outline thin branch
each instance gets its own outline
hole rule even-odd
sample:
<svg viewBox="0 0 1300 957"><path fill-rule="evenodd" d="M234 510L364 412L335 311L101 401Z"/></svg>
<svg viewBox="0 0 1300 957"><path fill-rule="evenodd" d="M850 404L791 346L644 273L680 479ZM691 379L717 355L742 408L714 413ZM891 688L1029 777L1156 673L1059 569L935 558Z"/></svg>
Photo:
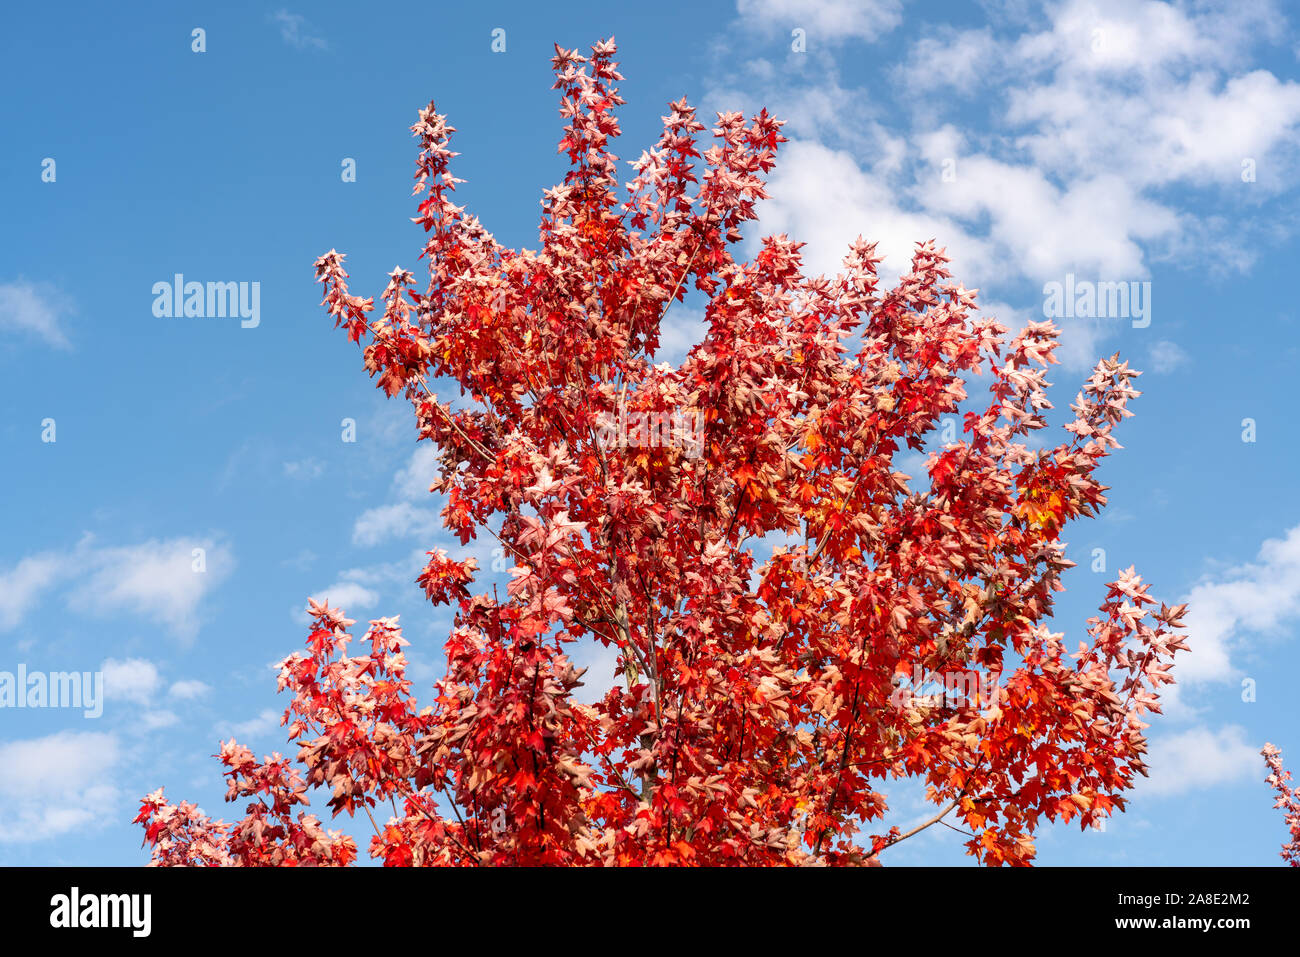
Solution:
<svg viewBox="0 0 1300 957"><path fill-rule="evenodd" d="M936 816L887 843L881 850L891 847L938 823L959 804L964 795L960 794Z"/></svg>

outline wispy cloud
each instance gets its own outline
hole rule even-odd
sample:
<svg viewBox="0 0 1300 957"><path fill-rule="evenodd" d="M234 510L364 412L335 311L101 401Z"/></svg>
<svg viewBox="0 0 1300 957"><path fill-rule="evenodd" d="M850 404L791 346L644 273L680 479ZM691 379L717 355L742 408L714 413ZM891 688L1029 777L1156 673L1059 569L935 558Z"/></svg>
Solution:
<svg viewBox="0 0 1300 957"><path fill-rule="evenodd" d="M211 687L202 681L190 679L177 681L170 686L168 693L171 697L181 700L192 700L203 697L211 692Z"/></svg>
<svg viewBox="0 0 1300 957"><path fill-rule="evenodd" d="M155 664L145 659L128 659L124 660L106 659L101 667L104 677L105 694L109 699L124 700L144 705L151 703L162 683L162 679Z"/></svg>
<svg viewBox="0 0 1300 957"><path fill-rule="evenodd" d="M116 811L117 788L110 782L110 774L119 761L119 744L114 734L64 731L38 739L21 740L0 744L0 842L33 842L47 839L109 820Z"/></svg>
<svg viewBox="0 0 1300 957"><path fill-rule="evenodd" d="M1167 340L1160 340L1152 344L1150 351L1151 370L1162 375L1170 373L1186 364L1191 359L1186 351L1174 342Z"/></svg>
<svg viewBox="0 0 1300 957"><path fill-rule="evenodd" d="M178 637L192 641L200 627L199 606L204 597L234 569L233 552L226 546L210 540L174 539L165 541L152 540L133 546L88 549L86 554L91 564L90 574L77 587L72 596L73 607L91 614L102 615L125 612L143 616L167 627ZM201 550L202 564L197 566L196 550Z"/></svg>
<svg viewBox="0 0 1300 957"><path fill-rule="evenodd" d="M285 476L292 479L311 480L322 476L326 469L326 463L312 456L301 460L283 462L283 471Z"/></svg>
<svg viewBox="0 0 1300 957"><path fill-rule="evenodd" d="M280 9L271 15L271 20L279 26L282 38L287 44L297 49L315 49L323 51L329 49L328 42L322 37L315 34L303 15Z"/></svg>
<svg viewBox="0 0 1300 957"><path fill-rule="evenodd" d="M809 272L837 272L849 242L859 235L878 243L887 280L904 271L916 240L936 239L952 255L954 277L1005 299L1069 272L1107 281L1141 280L1158 261L1206 262L1218 273L1251 268L1255 234L1278 228L1262 211L1267 200L1293 188L1300 149L1300 83L1252 66L1251 55L1276 39L1281 18L1269 2L1228 6L1071 0L1042 7L1015 24L923 31L892 74L902 115L880 110L878 90L844 88L836 58L846 52L810 46L807 53L731 64L705 97L710 109L754 109L763 103L792 120L752 237L782 232L801 242ZM841 36L869 38L896 26L898 9L892 4L825 3L820 14L798 0L738 0L737 10L744 22L789 27L801 19ZM1092 347L1121 328L1068 320L1063 333ZM1180 361L1167 347L1156 360L1168 370ZM1173 190L1194 192L1198 205L1175 201ZM733 40L720 47L741 56ZM1216 215L1229 202L1232 215Z"/></svg>
<svg viewBox="0 0 1300 957"><path fill-rule="evenodd" d="M1185 599L1189 606L1187 618L1189 653L1176 665L1174 673L1180 683L1228 680L1238 673L1231 662L1232 652L1242 646L1248 634L1272 634L1300 620L1300 524L1286 532L1283 538L1264 541L1255 562L1233 567L1196 585Z"/></svg>
<svg viewBox="0 0 1300 957"><path fill-rule="evenodd" d="M1147 760L1150 769L1148 778L1140 779L1135 787L1135 794L1165 797L1232 783L1259 776L1259 744L1248 742L1243 727L1231 725L1217 731L1201 726L1173 735L1161 735L1152 739Z"/></svg>
<svg viewBox="0 0 1300 957"><path fill-rule="evenodd" d="M436 501L430 494L430 486L437 479L439 470L438 449L430 443L424 442L416 446L405 465L397 470L392 481L393 491L401 501L371 508L362 513L355 521L352 538L354 545L371 546L413 536L430 539L438 535L441 525L437 509L426 504Z"/></svg>
<svg viewBox="0 0 1300 957"><path fill-rule="evenodd" d="M70 300L49 284L37 284L19 279L12 282L0 283L0 331L33 336L56 348L67 349L71 344L63 328L63 320L72 310Z"/></svg>
<svg viewBox="0 0 1300 957"><path fill-rule="evenodd" d="M407 502L403 502L369 509L356 519L353 532L353 544L365 546L376 545L394 539L415 536L430 537L436 535L440 526L437 514L434 509L415 506Z"/></svg>
<svg viewBox="0 0 1300 957"><path fill-rule="evenodd" d="M184 538L148 541L130 546L99 546L89 535L75 547L63 552L46 552L24 558L9 570L0 570L0 631L16 628L47 594L63 586L69 608L97 617L125 614L137 615L167 627L181 640L193 640L200 626L199 607L203 599L230 574L234 566L233 552L227 545L213 540Z"/></svg>
<svg viewBox="0 0 1300 957"><path fill-rule="evenodd" d="M0 631L15 628L38 602L43 594L68 572L67 559L52 552L26 557L9 571L0 571Z"/></svg>
<svg viewBox="0 0 1300 957"><path fill-rule="evenodd" d="M266 737L276 732L280 725L281 714L271 709L262 709L257 716L242 722L233 723L225 722L218 724L216 730L223 737L232 737L244 744L247 739L256 739Z"/></svg>
<svg viewBox="0 0 1300 957"><path fill-rule="evenodd" d="M373 608L378 604L380 596L377 591L357 581L343 578L331 585L312 594L310 598L319 603L327 603L332 607L342 609L350 615L356 617L355 613ZM305 600L301 607L291 607L289 616L298 624L307 624L311 621Z"/></svg>
<svg viewBox="0 0 1300 957"><path fill-rule="evenodd" d="M422 442L417 445L406 465L399 469L394 478L394 490L404 499L415 502L422 502L427 500L430 493L430 487L438 476L438 449L432 442Z"/></svg>
<svg viewBox="0 0 1300 957"><path fill-rule="evenodd" d="M851 39L874 41L895 29L902 21L902 0L737 0L737 11L744 24L767 31L802 29L807 32L809 42L836 44Z"/></svg>

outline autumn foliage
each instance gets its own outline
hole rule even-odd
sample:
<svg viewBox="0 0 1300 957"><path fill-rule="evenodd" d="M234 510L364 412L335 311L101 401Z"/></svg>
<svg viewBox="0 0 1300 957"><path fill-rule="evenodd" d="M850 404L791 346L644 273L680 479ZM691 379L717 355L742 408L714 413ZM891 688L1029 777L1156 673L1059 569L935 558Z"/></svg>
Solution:
<svg viewBox="0 0 1300 957"><path fill-rule="evenodd" d="M718 115L707 149L696 138L705 128L684 100L671 103L658 144L638 159L624 191L609 144L619 132L614 42L606 41L586 57L558 48L554 60L569 170L545 195L537 250L504 248L452 199L450 128L430 103L412 129L420 144L415 189L429 282L396 268L377 304L349 293L343 255L331 250L315 263L328 312L363 349L365 367L387 394L410 400L422 438L438 447L444 524L463 543L487 535L515 564L503 594L475 590L475 563L434 550L418 580L431 602L455 608L444 674L423 706L412 692L396 619L372 620L356 654L343 610L314 604L306 649L283 662L278 686L292 696L284 718L301 770L277 754L261 764L232 740L220 750L232 800L250 799L245 819L227 825L152 793L139 814L156 864L350 864L357 850L349 837L325 829L302 807L311 788L327 788L331 812L370 817L370 854L389 865L872 864L907 834L886 825L888 781L915 776L983 864L1028 864L1044 821L1096 825L1123 806L1147 750L1143 731L1178 651L1183 608L1159 605L1132 569L1119 573L1073 651L1048 625L1067 560L1062 533L1073 519L1096 516L1107 491L1094 477L1136 392L1128 364L1105 358L1085 382L1057 442L1030 442L1052 407L1045 392L1058 329L1033 321L1016 334L975 310L976 293L952 282L934 242L921 243L896 286L881 288L874 244L854 242L834 277L804 275L798 243L778 234L746 260L741 240L784 138L768 113ZM693 289L706 301L707 333L678 367L656 360L667 314ZM656 441L630 441L611 425L632 415L699 424L697 436L661 429ZM974 696L912 694L915 675L979 679ZM617 674L583 673L570 656L593 643L617 651ZM923 475L902 474L899 455L929 449ZM609 688L591 706L574 699L583 682ZM952 441L936 442L946 416L961 424Z"/></svg>
<svg viewBox="0 0 1300 957"><path fill-rule="evenodd" d="M1271 744L1266 744L1260 753L1264 756L1269 772L1266 781L1278 793L1274 807L1283 810L1285 823L1289 832L1289 840L1282 845L1280 855L1291 867L1300 867L1300 787L1291 786L1291 775L1289 771L1284 770L1280 751Z"/></svg>

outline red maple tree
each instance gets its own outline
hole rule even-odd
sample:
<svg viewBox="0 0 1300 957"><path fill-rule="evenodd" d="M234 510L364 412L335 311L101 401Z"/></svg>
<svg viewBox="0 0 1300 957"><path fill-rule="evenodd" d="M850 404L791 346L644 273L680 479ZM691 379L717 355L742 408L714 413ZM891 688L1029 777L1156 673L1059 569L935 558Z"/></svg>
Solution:
<svg viewBox="0 0 1300 957"><path fill-rule="evenodd" d="M331 250L315 263L328 311L364 349L365 367L387 394L410 400L423 438L438 447L444 524L461 542L492 535L515 564L504 599L473 592L476 565L434 550L418 580L432 603L455 606L445 674L426 708L412 694L396 619L371 621L363 654L347 655L351 624L340 609L314 604L307 651L284 660L278 686L293 696L284 718L302 773L278 754L260 764L233 740L221 746L231 800L251 798L244 820L226 825L154 792L139 812L155 864L350 864L356 845L302 810L309 787L329 787L332 813L364 811L375 828L369 852L387 864L876 864L884 850L950 813L969 831L968 852L985 864L1028 864L1043 820L1100 825L1144 770L1145 721L1180 649L1182 608L1157 604L1132 568L1118 575L1074 654L1047 624L1066 568L1063 527L1106 503L1095 469L1112 448L1138 374L1116 357L1101 361L1083 386L1059 444L1032 449L1026 437L1047 427L1046 367L1055 362L1056 327L1033 321L1016 334L975 310L975 292L953 283L934 242L921 243L894 289L879 289L874 244L855 241L833 279L803 274L799 244L778 234L747 261L739 247L783 138L774 117L721 114L702 153L695 110L672 102L659 143L632 164L636 175L622 192L609 142L619 133L613 40L553 57L570 170L544 197L538 250L504 248L452 199L450 128L430 103L412 128L421 145L415 184L430 280L422 293L410 271L393 270L376 319L373 300L349 293L343 255ZM655 362L666 314L692 287L707 299L707 333L679 366ZM888 780L923 778L936 816L906 833L883 826ZM566 650L582 641L617 650L617 680L594 705L574 700L584 676ZM931 451L919 481L893 467L964 410L961 435ZM444 382L469 400L456 407L433 389ZM967 387L979 380L989 397L968 401Z"/></svg>

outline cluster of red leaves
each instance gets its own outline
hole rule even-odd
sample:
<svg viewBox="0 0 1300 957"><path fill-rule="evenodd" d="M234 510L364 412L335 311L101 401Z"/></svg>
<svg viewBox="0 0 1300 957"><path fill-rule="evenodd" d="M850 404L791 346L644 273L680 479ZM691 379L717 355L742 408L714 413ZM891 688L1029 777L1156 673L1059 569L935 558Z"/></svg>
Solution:
<svg viewBox="0 0 1300 957"><path fill-rule="evenodd" d="M223 742L219 756L228 780L227 801L253 797L246 809L247 815L235 826L212 820L187 801L173 806L164 796L161 788L145 797L135 821L145 827L145 842L153 846L151 864L162 866L347 866L357 858L355 841L341 832L323 830L316 816L300 811L295 819L291 814L294 805L308 805L307 788L298 771L278 753L258 764L250 751L233 741Z"/></svg>
<svg viewBox="0 0 1300 957"><path fill-rule="evenodd" d="M1291 787L1291 773L1284 770L1280 751L1270 743L1266 743L1261 752L1270 771L1265 781L1279 794L1273 807L1283 809L1285 822L1289 832L1289 841L1283 844L1280 855L1291 867L1300 867L1300 787Z"/></svg>
<svg viewBox="0 0 1300 957"><path fill-rule="evenodd" d="M295 696L285 716L307 778L289 777L278 757L257 769L226 745L232 795L270 793L230 835L151 795L142 814L157 863L345 863L351 845L287 814L303 784L331 788L334 814L363 809L375 825L371 853L389 864L866 864L906 835L862 833L888 810L881 782L914 775L928 782L928 797L973 832L967 850L985 864L1028 864L1042 820L1094 825L1118 809L1144 763L1146 723L1178 650L1181 608L1156 604L1132 569L1119 575L1074 655L1047 626L1067 561L1061 529L1106 504L1095 470L1112 448L1138 374L1115 357L1100 362L1078 396L1060 444L1031 449L1025 437L1047 426L1046 367L1055 362L1056 328L1033 322L1017 334L974 312L975 293L949 281L943 252L924 242L894 289L879 290L874 245L855 241L835 278L804 276L799 244L775 235L750 261L734 258L783 138L773 117L719 114L708 149L696 149L702 126L684 100L671 104L659 144L641 156L623 194L608 143L619 133L613 41L585 56L558 48L554 62L570 170L544 197L539 250L505 248L451 200L449 126L430 104L412 129L421 144L416 183L430 282L420 293L410 272L394 269L375 320L373 300L350 295L342 255L332 250L315 263L329 312L364 349L365 366L382 388L411 400L421 435L439 448L445 525L463 542L490 533L516 563L504 601L470 592L476 566L435 551L419 579L431 601L457 609L433 705L416 711L393 619L371 622L369 655L344 657L349 623L338 610L316 605L308 652L285 661L279 684ZM918 670L962 669L998 677L990 700L962 705L890 705L900 681ZM603 440L602 424L627 412L684 413L703 428L696 456L666 442L648 448ZM653 362L666 313L691 284L707 298L707 334L678 368ZM916 449L967 400L968 381L986 379L990 398L965 413L962 438L929 455L925 488L892 467L897 454ZM622 679L592 706L574 700L581 677L564 650L580 640L616 649ZM456 409L430 386L449 381L471 400Z"/></svg>

